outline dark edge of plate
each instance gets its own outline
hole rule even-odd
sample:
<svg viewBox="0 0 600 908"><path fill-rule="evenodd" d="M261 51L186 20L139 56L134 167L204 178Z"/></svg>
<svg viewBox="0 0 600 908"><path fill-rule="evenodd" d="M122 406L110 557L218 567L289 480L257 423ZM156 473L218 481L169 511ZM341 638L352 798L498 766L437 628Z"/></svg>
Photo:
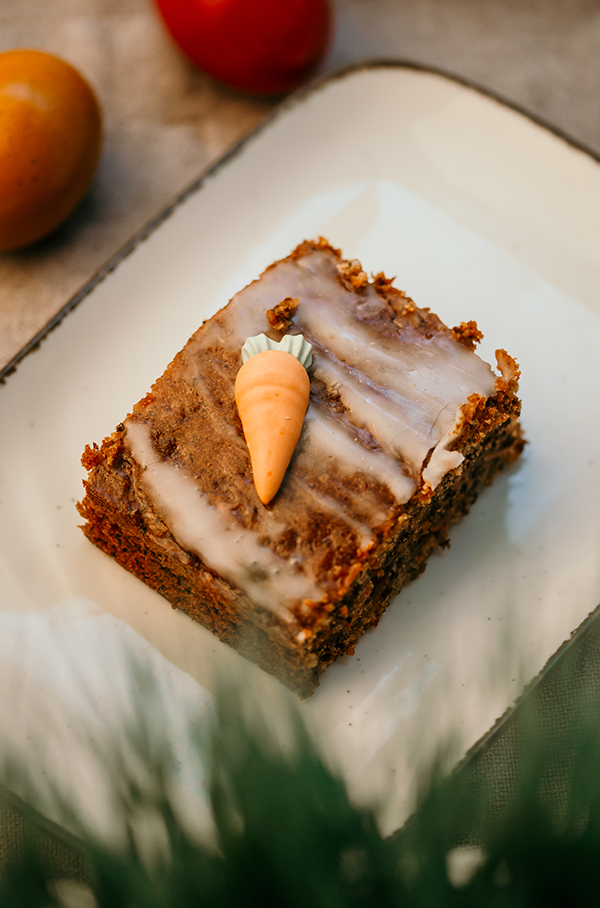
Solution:
<svg viewBox="0 0 600 908"><path fill-rule="evenodd" d="M220 158L176 196L125 243L65 304L29 342L23 346L4 367L0 368L0 384L4 384L8 376L13 373L24 358L37 349L46 337L89 293L190 196L200 189L264 130L270 126L281 116L330 83L362 71L384 68L392 68L412 70L438 76L470 89L521 115L563 141L571 147L600 163L600 154L573 138L559 128L514 102L508 100L492 90L468 79L439 68L408 60L384 59L369 60L347 66L315 78L288 96L268 115Z"/></svg>
<svg viewBox="0 0 600 908"><path fill-rule="evenodd" d="M85 863L85 852L80 839L74 834L53 820L47 817L39 810L33 807L19 795L12 791L3 784L0 784L0 805L4 805L19 816L25 823L29 822L35 825L36 830L41 832L61 845L65 849ZM7 851L2 857L6 859Z"/></svg>
<svg viewBox="0 0 600 908"><path fill-rule="evenodd" d="M538 674L531 679L504 712L494 723L487 732L470 747L454 768L453 772L459 771L467 762L485 752L487 748L491 746L496 736L515 716L518 707L543 684L552 669L573 647L579 643L584 635L590 632L594 624L600 620L600 603L586 617L580 624L549 658Z"/></svg>

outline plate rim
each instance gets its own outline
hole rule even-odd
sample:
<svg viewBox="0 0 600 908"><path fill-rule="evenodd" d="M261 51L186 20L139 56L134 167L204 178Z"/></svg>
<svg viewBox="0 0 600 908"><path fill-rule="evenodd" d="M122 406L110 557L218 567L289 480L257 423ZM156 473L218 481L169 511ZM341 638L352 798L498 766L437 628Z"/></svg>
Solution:
<svg viewBox="0 0 600 908"><path fill-rule="evenodd" d="M34 352L49 333L112 271L182 204L192 196L236 156L244 151L250 142L283 116L335 82L362 72L391 70L408 73L412 71L440 78L451 84L462 86L499 104L501 109L512 110L563 141L570 147L600 164L600 154L590 151L555 128L519 107L470 82L438 69L407 61L389 60L375 60L351 65L325 75L302 87L274 107L265 118L183 189L139 230L100 268L93 274L80 291L70 298L60 310L36 336L18 352L15 358L0 373L0 384L4 384L6 375L14 371L27 354ZM554 665L600 616L600 604L591 611L581 623L547 660L540 672L525 685L513 702L485 733L467 750L454 768L456 770L492 743L494 738L514 715L516 708L547 675Z"/></svg>
<svg viewBox="0 0 600 908"><path fill-rule="evenodd" d="M473 91L518 114L565 143L571 148L585 155L596 163L600 165L600 153L541 116L472 79L453 73L442 67L433 66L409 59L395 58L374 58L346 65L314 78L294 91L277 104L266 116L178 193L124 243L64 304L32 338L18 350L5 366L0 367L0 386L4 384L26 356L36 351L43 341L86 296L147 238L182 204L225 166L242 152L245 147L279 118L330 84L360 72L378 69L398 69L436 76Z"/></svg>

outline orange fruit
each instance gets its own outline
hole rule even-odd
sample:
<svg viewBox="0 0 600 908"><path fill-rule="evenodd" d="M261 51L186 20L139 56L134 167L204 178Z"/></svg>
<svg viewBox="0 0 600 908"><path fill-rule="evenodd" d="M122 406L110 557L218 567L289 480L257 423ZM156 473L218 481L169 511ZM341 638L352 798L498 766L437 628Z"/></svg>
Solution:
<svg viewBox="0 0 600 908"><path fill-rule="evenodd" d="M102 135L102 120L99 106L92 89L76 69L58 57L37 50L19 49L0 53L0 250L13 250L34 242L54 230L73 211L87 190L98 161Z"/></svg>

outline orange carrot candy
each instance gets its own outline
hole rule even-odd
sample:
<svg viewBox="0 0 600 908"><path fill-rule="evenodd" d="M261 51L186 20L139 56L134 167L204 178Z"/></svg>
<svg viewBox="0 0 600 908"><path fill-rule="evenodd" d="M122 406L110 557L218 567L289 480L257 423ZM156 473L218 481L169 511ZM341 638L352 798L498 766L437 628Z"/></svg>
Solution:
<svg viewBox="0 0 600 908"><path fill-rule="evenodd" d="M248 339L242 347L242 365L236 378L235 397L251 459L255 487L262 504L268 504L277 493L300 435L309 399L310 383L307 370L312 365L312 345L301 335L286 335L279 343L262 334Z"/></svg>

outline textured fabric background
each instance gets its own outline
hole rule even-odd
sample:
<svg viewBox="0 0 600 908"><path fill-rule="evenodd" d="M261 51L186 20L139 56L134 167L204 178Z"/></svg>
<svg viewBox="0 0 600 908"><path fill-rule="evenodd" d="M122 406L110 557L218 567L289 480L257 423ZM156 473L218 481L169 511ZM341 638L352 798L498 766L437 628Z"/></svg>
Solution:
<svg viewBox="0 0 600 908"><path fill-rule="evenodd" d="M61 55L81 69L97 91L105 113L106 141L100 169L90 192L76 215L52 237L29 250L0 256L0 371L134 234L271 110L274 102L247 97L223 87L192 67L179 53L161 27L150 0L21 0L0 5L0 50L21 46L38 47ZM323 72L364 59L395 58L436 66L480 84L548 121L600 155L600 0L336 0L337 29ZM478 783L493 784L498 794L498 812L508 800L518 769L519 711L466 768ZM567 723L575 690L565 681L564 660L539 685L540 729L551 731ZM600 634L594 625L576 644L567 660L588 693L600 696ZM38 840L58 876L85 880L85 869L73 850L43 830ZM17 809L6 806L0 812L0 861L22 841L23 821ZM560 796L560 772L553 791Z"/></svg>
<svg viewBox="0 0 600 908"><path fill-rule="evenodd" d="M20 0L0 5L0 50L22 46L37 47L59 54L79 68L96 89L105 112L106 142L99 172L87 197L75 216L49 239L24 252L0 255L0 372L109 259L182 189L201 174L273 108L273 102L248 97L223 87L193 67L177 50L161 25L151 0ZM398 58L441 67L452 73L472 80L544 118L600 154L600 2L596 0L335 0L336 32L323 72L364 59Z"/></svg>

